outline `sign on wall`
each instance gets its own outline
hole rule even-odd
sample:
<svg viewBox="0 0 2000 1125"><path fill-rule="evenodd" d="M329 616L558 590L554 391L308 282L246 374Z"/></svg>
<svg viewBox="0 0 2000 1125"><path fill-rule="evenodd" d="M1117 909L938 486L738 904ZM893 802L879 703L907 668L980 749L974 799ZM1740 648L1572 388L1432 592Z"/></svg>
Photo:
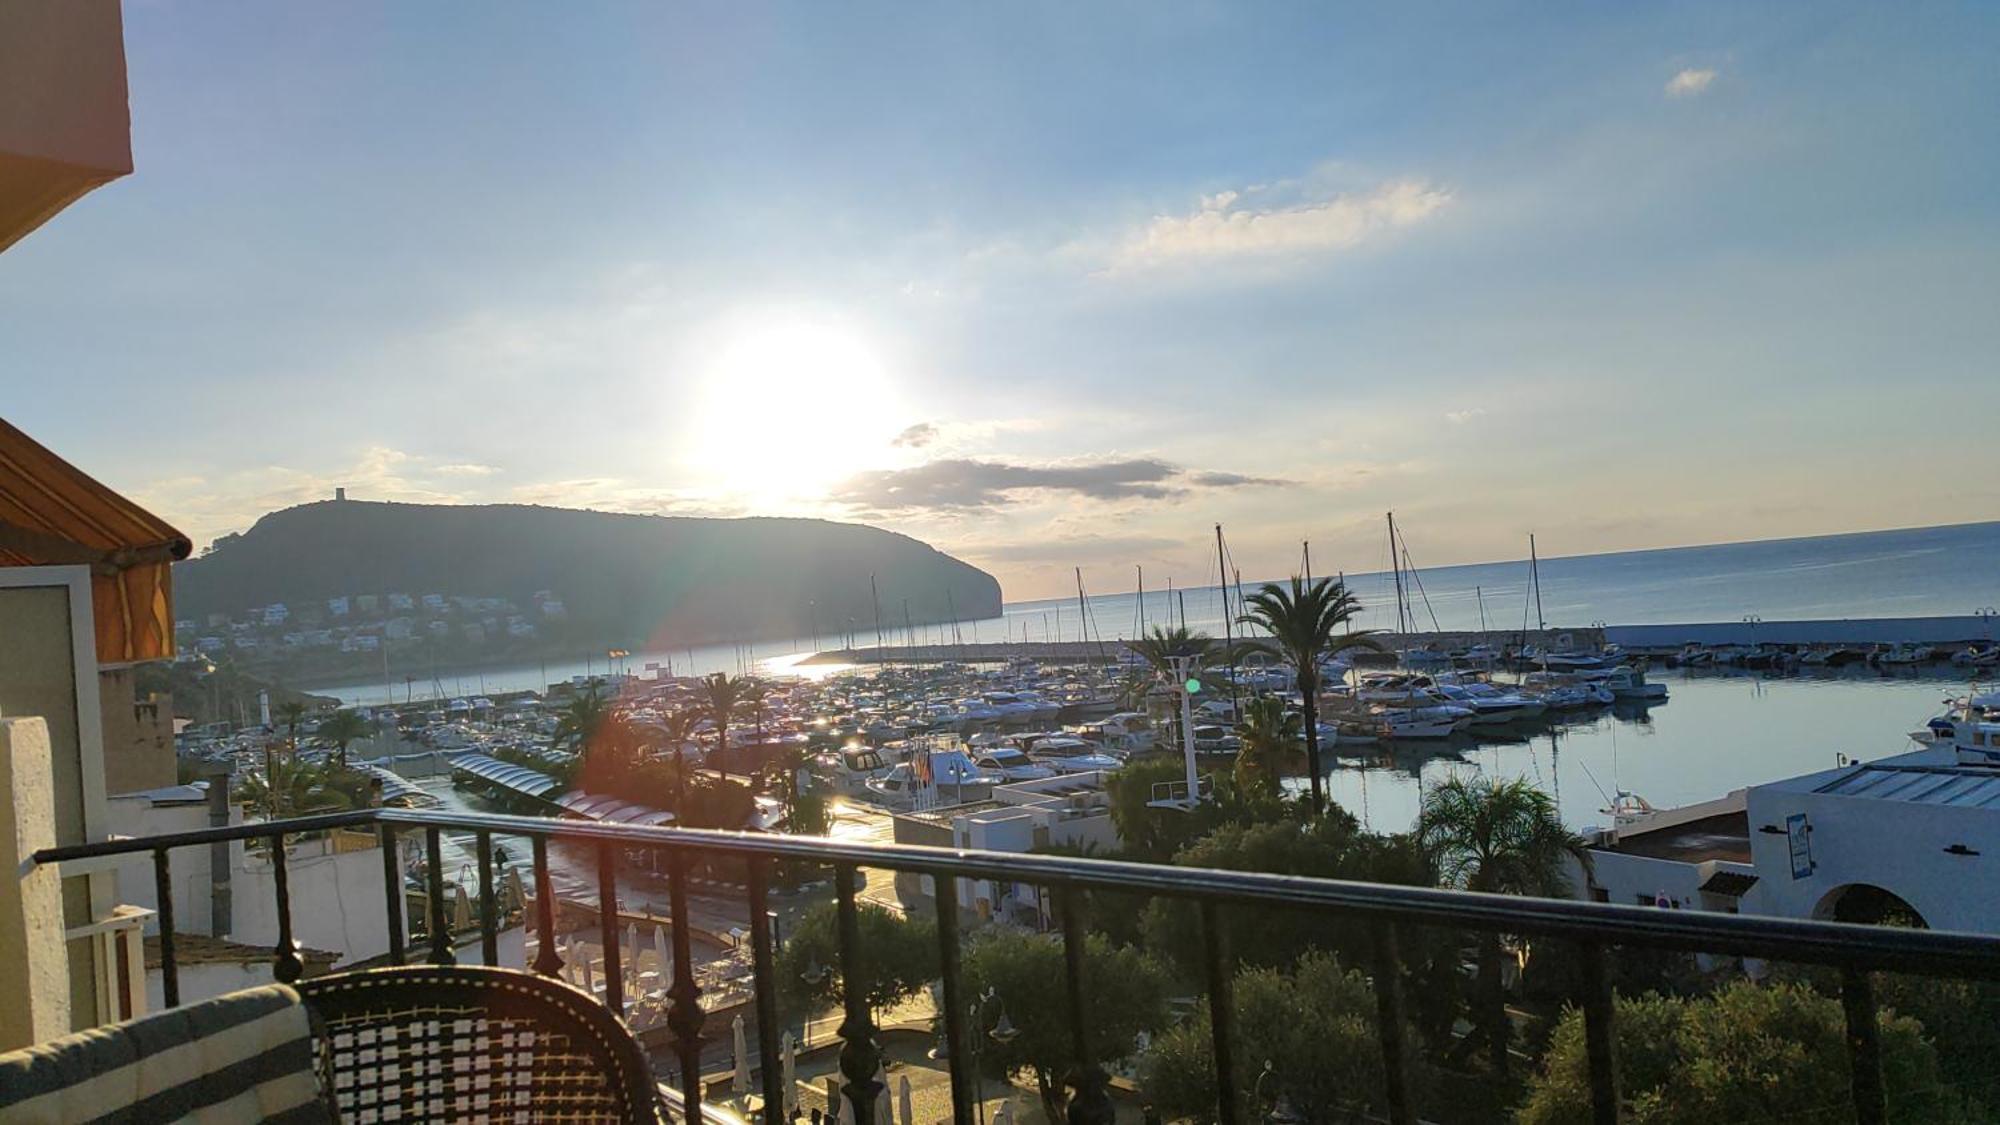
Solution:
<svg viewBox="0 0 2000 1125"><path fill-rule="evenodd" d="M1814 867L1810 842L1810 826L1804 812L1787 816L1786 825L1792 876L1795 880L1806 878L1812 875Z"/></svg>

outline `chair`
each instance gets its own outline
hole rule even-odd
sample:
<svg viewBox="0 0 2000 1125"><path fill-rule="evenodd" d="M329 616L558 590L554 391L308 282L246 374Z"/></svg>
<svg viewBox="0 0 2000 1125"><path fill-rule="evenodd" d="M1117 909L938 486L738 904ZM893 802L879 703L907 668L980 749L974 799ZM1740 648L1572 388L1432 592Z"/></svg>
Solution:
<svg viewBox="0 0 2000 1125"><path fill-rule="evenodd" d="M659 1123L664 1121L645 1055L625 1025L598 1001L560 981L521 971L479 966L403 966L343 973L302 981L296 987L312 1014L319 1051L320 1083L345 1123L492 1120Z"/></svg>
<svg viewBox="0 0 2000 1125"><path fill-rule="evenodd" d="M271 984L67 1036L0 1056L0 1121L25 1125L66 1125L71 1122L277 1122L286 1125L327 1125L334 1120L322 1098L314 1067L313 1035L308 1012L293 988Z"/></svg>

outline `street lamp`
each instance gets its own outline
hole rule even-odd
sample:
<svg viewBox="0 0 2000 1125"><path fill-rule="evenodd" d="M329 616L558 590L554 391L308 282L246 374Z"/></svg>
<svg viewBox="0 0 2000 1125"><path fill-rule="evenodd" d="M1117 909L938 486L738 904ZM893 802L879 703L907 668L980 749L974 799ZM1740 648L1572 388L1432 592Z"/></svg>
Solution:
<svg viewBox="0 0 2000 1125"><path fill-rule="evenodd" d="M807 967L800 975L802 981L815 988L824 982L829 977L829 970L815 959L809 962ZM809 1009L802 1022L802 1048L810 1048L810 1032L812 1016Z"/></svg>
<svg viewBox="0 0 2000 1125"><path fill-rule="evenodd" d="M971 1063L975 1079L975 1095L980 1125L986 1125L983 1071L980 1064L981 1050L980 1036L974 1035L968 1045L971 1055ZM1017 1037L1019 1032L1012 1024L1003 1006L997 1023L986 1033L998 1044L1005 1045ZM988 987L968 1009L969 1022L975 1028L981 1026L987 1005L997 998L996 988Z"/></svg>
<svg viewBox="0 0 2000 1125"><path fill-rule="evenodd" d="M1275 1070L1274 1061L1266 1059L1253 1087L1253 1112L1260 1118L1264 1117L1263 1104L1263 1089L1265 1081L1273 1075Z"/></svg>

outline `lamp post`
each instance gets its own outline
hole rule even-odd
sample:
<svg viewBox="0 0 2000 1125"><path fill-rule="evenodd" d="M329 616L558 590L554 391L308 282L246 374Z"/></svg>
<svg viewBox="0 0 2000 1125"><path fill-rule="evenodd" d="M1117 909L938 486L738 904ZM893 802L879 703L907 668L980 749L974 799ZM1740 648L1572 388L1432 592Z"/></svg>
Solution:
<svg viewBox="0 0 2000 1125"><path fill-rule="evenodd" d="M980 1065L982 1051L980 1037L974 1034L969 1045L971 1052L971 1063L975 1080L975 1097L980 1125L986 1125L983 1071ZM1019 1032L1012 1024L1003 1005L998 1020L986 1034L996 1043L1004 1045L1018 1036ZM987 1005L997 998L996 990L989 986L968 1009L969 1022L975 1029L981 1026Z"/></svg>
<svg viewBox="0 0 2000 1125"><path fill-rule="evenodd" d="M801 979L810 986L815 988L827 979L829 971L815 959L809 963L807 967L801 974ZM809 1011L802 1021L802 1048L810 1048L811 1015Z"/></svg>
<svg viewBox="0 0 2000 1125"><path fill-rule="evenodd" d="M1174 688L1179 700L1179 709L1189 809L1199 802L1200 794L1192 716L1192 695L1200 686L1198 676L1199 669L1198 660L1192 656L1171 656L1170 663L1175 682Z"/></svg>
<svg viewBox="0 0 2000 1125"><path fill-rule="evenodd" d="M1264 1112L1263 1092L1264 1084L1275 1072L1274 1061L1266 1059L1253 1087L1252 1105L1253 1111L1259 1119L1267 1119Z"/></svg>

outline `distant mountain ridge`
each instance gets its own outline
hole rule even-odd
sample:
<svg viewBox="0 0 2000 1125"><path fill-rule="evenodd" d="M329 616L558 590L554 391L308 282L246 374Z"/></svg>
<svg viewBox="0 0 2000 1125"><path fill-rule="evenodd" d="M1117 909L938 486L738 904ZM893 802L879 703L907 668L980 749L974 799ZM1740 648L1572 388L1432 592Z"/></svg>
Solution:
<svg viewBox="0 0 2000 1125"><path fill-rule="evenodd" d="M663 517L522 505L426 505L340 499L307 504L267 514L246 532L221 538L207 554L175 565L176 617L200 619L279 602L295 605L348 595L404 593L503 597L525 606L537 591L549 591L567 607L567 633L578 640L656 649L741 639L873 632L877 614L869 579L874 575L884 628L902 625L905 609L915 623L996 616L1002 593L993 576L910 537L862 525L808 519Z"/></svg>

